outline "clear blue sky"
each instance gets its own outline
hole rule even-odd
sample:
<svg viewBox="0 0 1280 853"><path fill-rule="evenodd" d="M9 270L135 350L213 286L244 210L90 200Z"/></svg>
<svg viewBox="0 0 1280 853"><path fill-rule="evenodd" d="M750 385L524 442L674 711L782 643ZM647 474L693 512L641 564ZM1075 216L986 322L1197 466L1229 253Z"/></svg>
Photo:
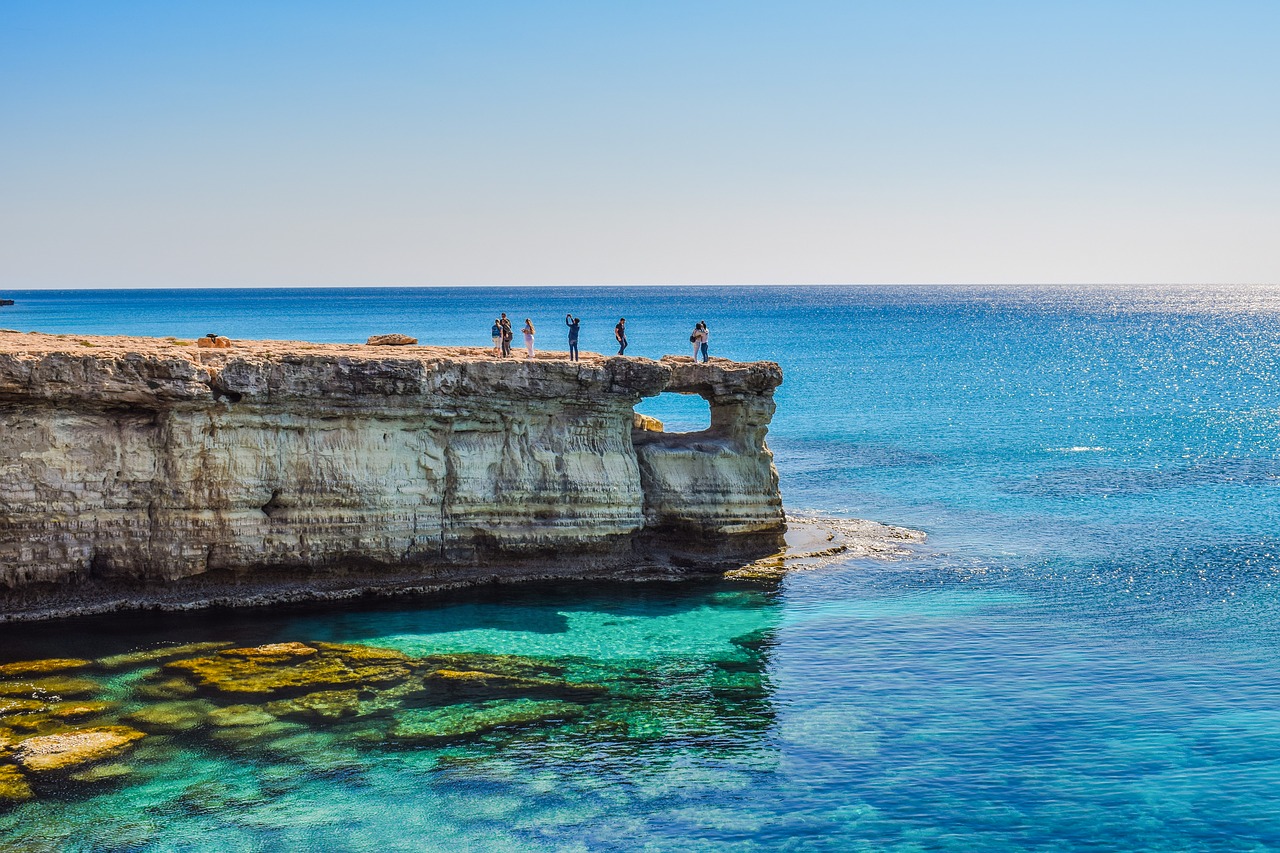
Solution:
<svg viewBox="0 0 1280 853"><path fill-rule="evenodd" d="M41 287L733 283L1280 283L1280 1L1006 2L748 2L241 2L0 0L0 288Z"/></svg>

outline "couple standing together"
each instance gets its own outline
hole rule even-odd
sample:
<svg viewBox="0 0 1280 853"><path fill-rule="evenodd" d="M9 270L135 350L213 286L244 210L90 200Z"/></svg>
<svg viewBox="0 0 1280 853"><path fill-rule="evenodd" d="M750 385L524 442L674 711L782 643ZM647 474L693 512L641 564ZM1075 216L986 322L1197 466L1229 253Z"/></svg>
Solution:
<svg viewBox="0 0 1280 853"><path fill-rule="evenodd" d="M689 339L693 347L692 357L695 362L697 361L700 352L704 363L709 360L708 350L709 334L709 330L705 322L700 321L696 325Z"/></svg>

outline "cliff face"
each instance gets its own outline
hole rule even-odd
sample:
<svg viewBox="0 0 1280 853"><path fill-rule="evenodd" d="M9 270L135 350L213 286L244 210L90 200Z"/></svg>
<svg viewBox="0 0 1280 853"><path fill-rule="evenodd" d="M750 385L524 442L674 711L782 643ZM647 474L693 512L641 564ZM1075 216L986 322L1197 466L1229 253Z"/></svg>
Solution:
<svg viewBox="0 0 1280 853"><path fill-rule="evenodd" d="M0 585L12 590L38 584L169 582L197 576L229 575L244 582L274 570L363 574L412 569L425 577L464 577L466 567L558 560L620 565L643 556L649 540L696 558L757 550L784 528L777 480L764 439L781 373L774 364L618 358L498 360L481 350L397 349L260 342L204 351L170 342L113 338L71 339L0 333ZM632 429L635 402L664 391L700 394L712 403L712 428L704 433L675 435Z"/></svg>

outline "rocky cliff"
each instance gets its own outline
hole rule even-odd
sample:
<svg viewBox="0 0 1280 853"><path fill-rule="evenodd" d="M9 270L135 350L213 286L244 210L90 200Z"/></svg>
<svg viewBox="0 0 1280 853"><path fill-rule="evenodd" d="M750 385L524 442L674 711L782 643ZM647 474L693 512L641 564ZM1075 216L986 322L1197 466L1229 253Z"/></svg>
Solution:
<svg viewBox="0 0 1280 853"><path fill-rule="evenodd" d="M654 561L697 568L750 558L776 545L784 523L773 460L764 440L781 374L776 364L609 357L497 359L484 350L238 342L230 350L198 349L187 342L0 333L0 583L9 615L53 598L92 598L128 588L128 605L247 600L263 585L291 578L292 598L317 590L356 589L375 581L450 583L513 576L627 571ZM665 392L699 394L711 403L712 426L702 433L672 434L646 429L632 409L641 398Z"/></svg>

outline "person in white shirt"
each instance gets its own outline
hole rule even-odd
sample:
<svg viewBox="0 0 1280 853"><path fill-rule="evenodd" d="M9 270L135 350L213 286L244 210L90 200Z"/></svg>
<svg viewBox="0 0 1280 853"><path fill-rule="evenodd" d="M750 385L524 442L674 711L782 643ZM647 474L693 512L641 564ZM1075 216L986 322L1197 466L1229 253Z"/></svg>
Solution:
<svg viewBox="0 0 1280 853"><path fill-rule="evenodd" d="M534 341L535 329L530 319L526 318L524 327L522 331L526 348L526 358L530 359L534 358Z"/></svg>

